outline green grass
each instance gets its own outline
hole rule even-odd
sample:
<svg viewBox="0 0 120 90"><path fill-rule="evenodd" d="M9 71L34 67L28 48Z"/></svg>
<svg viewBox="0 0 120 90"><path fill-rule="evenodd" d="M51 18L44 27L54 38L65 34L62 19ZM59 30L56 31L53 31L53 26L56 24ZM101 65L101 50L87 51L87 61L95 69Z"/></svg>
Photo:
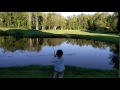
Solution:
<svg viewBox="0 0 120 90"><path fill-rule="evenodd" d="M3 67L5 68L0 67L0 78L52 78L54 71L53 66L43 66L31 65L31 66L15 67ZM119 71L115 69L113 70L107 70L95 69L91 69L76 67L70 66L66 66L64 78L119 78Z"/></svg>
<svg viewBox="0 0 120 90"><path fill-rule="evenodd" d="M17 30L19 28L0 28L0 30L4 31L11 30ZM21 30L27 30L25 28L21 28Z"/></svg>
<svg viewBox="0 0 120 90"><path fill-rule="evenodd" d="M10 36L8 35L12 36L23 37L40 38L74 38L85 39L99 41L106 42L114 44L118 44L119 42L119 35L118 33L114 34L116 33L111 34L113 33L103 32L88 31L72 30L43 30L41 31L33 30L17 29L0 29L0 33L1 37L3 35Z"/></svg>

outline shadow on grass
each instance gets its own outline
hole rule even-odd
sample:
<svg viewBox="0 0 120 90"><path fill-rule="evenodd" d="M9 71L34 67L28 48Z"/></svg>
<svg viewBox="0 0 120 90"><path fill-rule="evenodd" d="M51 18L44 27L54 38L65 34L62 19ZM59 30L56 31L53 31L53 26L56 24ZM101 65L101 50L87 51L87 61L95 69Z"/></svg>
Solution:
<svg viewBox="0 0 120 90"><path fill-rule="evenodd" d="M116 44L120 43L119 42L119 38L118 37L110 36L103 36L93 35L95 36L89 35L82 35L78 34L80 35L76 34L55 34L48 32L50 33L46 32L43 32L39 30L29 30L15 29L9 29L5 31L0 30L0 35L3 36L13 36L18 37L33 38L72 38L83 39L92 40L106 42ZM88 31L85 32L93 33L94 32ZM96 33L98 33L97 31Z"/></svg>
<svg viewBox="0 0 120 90"><path fill-rule="evenodd" d="M110 36L103 36L93 35L95 36L87 35L79 35L73 34L69 34L69 36L71 36L73 38L78 38L83 39L92 40L104 42L115 44L118 44L119 42L119 38L118 37Z"/></svg>
<svg viewBox="0 0 120 90"><path fill-rule="evenodd" d="M29 37L33 38L42 37L47 37L52 34L41 32L43 31L33 30L29 30L15 29L9 29L5 31L0 30L0 35L3 36L10 36L23 37Z"/></svg>
<svg viewBox="0 0 120 90"><path fill-rule="evenodd" d="M115 35L119 35L119 31L106 31L100 30L102 31L98 30L100 31L90 30L82 30L82 31L91 33L104 34L110 34Z"/></svg>

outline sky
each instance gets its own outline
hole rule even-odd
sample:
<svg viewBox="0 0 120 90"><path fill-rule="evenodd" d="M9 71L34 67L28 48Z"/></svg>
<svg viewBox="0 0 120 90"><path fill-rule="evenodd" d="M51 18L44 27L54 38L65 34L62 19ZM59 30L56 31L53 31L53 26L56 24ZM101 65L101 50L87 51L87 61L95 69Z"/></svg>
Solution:
<svg viewBox="0 0 120 90"><path fill-rule="evenodd" d="M78 15L82 13L87 14L94 14L98 12L56 12L54 13L59 13L63 16L65 17L74 15ZM114 12L108 12L112 14ZM100 11L100 13L101 13L101 12Z"/></svg>

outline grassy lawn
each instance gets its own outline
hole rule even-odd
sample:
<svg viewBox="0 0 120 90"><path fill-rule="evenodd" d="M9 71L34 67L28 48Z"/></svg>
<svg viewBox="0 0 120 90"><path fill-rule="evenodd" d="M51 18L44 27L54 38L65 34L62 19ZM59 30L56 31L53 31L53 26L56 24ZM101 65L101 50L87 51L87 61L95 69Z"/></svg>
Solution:
<svg viewBox="0 0 120 90"><path fill-rule="evenodd" d="M31 66L15 67L8 67L4 68L6 67L2 68L1 66L0 71L0 78L52 78L54 71L53 66L41 66L33 65ZM95 69L91 69L76 67L70 66L66 66L66 68L64 78L119 78L119 71L117 70L107 70Z"/></svg>
<svg viewBox="0 0 120 90"><path fill-rule="evenodd" d="M109 34L107 33L95 32L91 31L87 31L73 30L41 30L43 31L39 30L41 31L34 30L18 29L8 29L4 28L6 29L0 29L0 33L1 37L3 35L9 36L7 35L23 37L40 38L76 38L85 39L99 41L106 42L114 44L118 44L119 42L119 34L115 33L117 34L112 33L114 34L110 33Z"/></svg>

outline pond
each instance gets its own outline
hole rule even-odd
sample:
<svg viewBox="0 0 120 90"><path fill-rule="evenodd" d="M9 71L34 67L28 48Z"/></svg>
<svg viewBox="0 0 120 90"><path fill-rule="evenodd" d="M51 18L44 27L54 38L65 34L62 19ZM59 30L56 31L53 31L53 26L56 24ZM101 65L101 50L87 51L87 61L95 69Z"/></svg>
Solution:
<svg viewBox="0 0 120 90"><path fill-rule="evenodd" d="M0 36L0 67L22 66L35 65L40 65L44 66L53 65L51 62L51 58L52 59L54 54L54 50L57 51L58 49L62 49L64 53L63 58L65 59L64 63L68 66L74 66L86 68L105 69L109 69L118 68L118 53L119 51L118 46L120 45L109 44L102 42L95 41L91 40L79 39L61 38L21 38L9 36Z"/></svg>

